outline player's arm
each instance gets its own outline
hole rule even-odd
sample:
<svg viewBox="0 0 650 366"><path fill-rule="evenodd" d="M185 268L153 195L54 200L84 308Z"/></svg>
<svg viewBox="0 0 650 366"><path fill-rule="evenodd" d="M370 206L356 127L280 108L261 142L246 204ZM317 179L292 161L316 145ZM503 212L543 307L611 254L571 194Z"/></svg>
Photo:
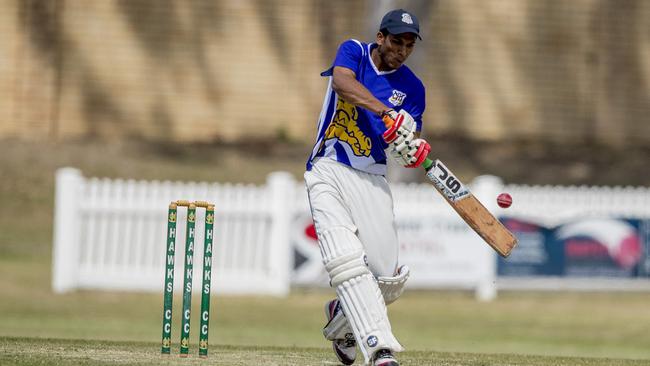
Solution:
<svg viewBox="0 0 650 366"><path fill-rule="evenodd" d="M356 80L356 76L353 70L345 67L337 66L333 70L333 77L332 88L339 96L347 102L371 111L378 115L390 111L394 112L390 114L393 119L398 119L397 113L373 96L365 86ZM420 137L420 131L415 130L415 125L410 126L416 139Z"/></svg>
<svg viewBox="0 0 650 366"><path fill-rule="evenodd" d="M366 87L356 80L356 76L353 70L345 67L335 66L333 70L332 80L332 88L343 100L356 106L358 106L368 110L378 115L391 108L389 108L371 94L369 90Z"/></svg>
<svg viewBox="0 0 650 366"><path fill-rule="evenodd" d="M385 105L370 93L366 87L356 80L356 75L353 70L345 67L334 66L332 76L332 88L343 100L354 105L368 110L380 115L388 114L396 122L383 135L384 140L389 144L389 153L403 166L413 168L420 166L431 149L429 144L424 140L419 138L419 133L416 129L416 124L412 116L407 111L402 110L398 113Z"/></svg>

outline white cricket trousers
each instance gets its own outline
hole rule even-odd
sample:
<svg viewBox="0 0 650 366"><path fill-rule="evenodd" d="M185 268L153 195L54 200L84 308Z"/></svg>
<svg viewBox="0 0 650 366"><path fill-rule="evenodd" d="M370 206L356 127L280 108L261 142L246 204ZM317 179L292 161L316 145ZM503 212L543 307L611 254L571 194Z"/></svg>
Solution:
<svg viewBox="0 0 650 366"><path fill-rule="evenodd" d="M393 276L397 268L399 247L394 219L392 196L387 182L384 176L371 174L360 171L343 164L327 158L320 158L313 165L312 169L304 174L307 189L316 231L319 236L330 229L341 226L345 227L356 233L362 244L367 257L367 263L370 270L375 277L384 276Z"/></svg>
<svg viewBox="0 0 650 366"><path fill-rule="evenodd" d="M347 321L363 354L366 365L370 364L376 352L382 348L398 352L404 350L392 333L383 295L376 281L376 277L391 277L395 274L398 258L398 248L393 211L392 199L386 179L382 176L365 173L326 158L322 158L313 163L312 170L305 173L305 179L323 262L329 274L331 286L335 289Z"/></svg>

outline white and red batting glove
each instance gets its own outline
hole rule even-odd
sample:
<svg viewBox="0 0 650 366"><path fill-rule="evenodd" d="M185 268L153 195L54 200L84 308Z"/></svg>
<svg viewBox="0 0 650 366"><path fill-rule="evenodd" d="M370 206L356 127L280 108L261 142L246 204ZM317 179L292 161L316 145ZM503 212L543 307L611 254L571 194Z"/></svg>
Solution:
<svg viewBox="0 0 650 366"><path fill-rule="evenodd" d="M398 138L407 136L414 133L416 128L416 122L409 113L402 109L399 113L392 109L389 109L381 113L382 118L387 115L394 120L394 124L383 133L384 140L389 144L400 141Z"/></svg>
<svg viewBox="0 0 650 366"><path fill-rule="evenodd" d="M403 109L398 113L391 109L382 113L382 116L387 114L396 122L384 132L383 137L389 146L389 154L405 167L410 168L418 167L426 160L427 156L431 149L430 144L423 139L415 137L416 123L410 114Z"/></svg>

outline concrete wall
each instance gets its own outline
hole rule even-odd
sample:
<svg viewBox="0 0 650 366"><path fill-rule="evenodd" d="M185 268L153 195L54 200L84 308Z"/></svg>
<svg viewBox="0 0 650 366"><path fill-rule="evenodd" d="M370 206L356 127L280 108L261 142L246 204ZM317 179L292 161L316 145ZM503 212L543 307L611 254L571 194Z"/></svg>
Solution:
<svg viewBox="0 0 650 366"><path fill-rule="evenodd" d="M137 138L161 141L210 141L286 135L311 142L326 83L318 74L329 64L339 42L349 37L372 40L377 22L375 7L405 7L415 10L421 20L423 38L409 62L427 85L426 133L431 134L459 134L481 139L540 138L563 141L594 140L615 144L650 143L650 2L641 0L545 0L525 0L355 1L245 0L197 1L151 0L0 0L0 136L29 139L104 138Z"/></svg>

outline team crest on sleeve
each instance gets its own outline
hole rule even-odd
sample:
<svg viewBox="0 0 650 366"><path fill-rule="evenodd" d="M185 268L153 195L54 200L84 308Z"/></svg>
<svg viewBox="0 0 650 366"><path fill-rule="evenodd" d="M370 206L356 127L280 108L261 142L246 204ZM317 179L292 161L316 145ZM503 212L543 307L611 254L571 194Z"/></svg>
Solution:
<svg viewBox="0 0 650 366"><path fill-rule="evenodd" d="M391 104L395 106L399 106L403 104L404 100L407 95L407 94L397 90L393 90L392 92L392 96L388 100Z"/></svg>

